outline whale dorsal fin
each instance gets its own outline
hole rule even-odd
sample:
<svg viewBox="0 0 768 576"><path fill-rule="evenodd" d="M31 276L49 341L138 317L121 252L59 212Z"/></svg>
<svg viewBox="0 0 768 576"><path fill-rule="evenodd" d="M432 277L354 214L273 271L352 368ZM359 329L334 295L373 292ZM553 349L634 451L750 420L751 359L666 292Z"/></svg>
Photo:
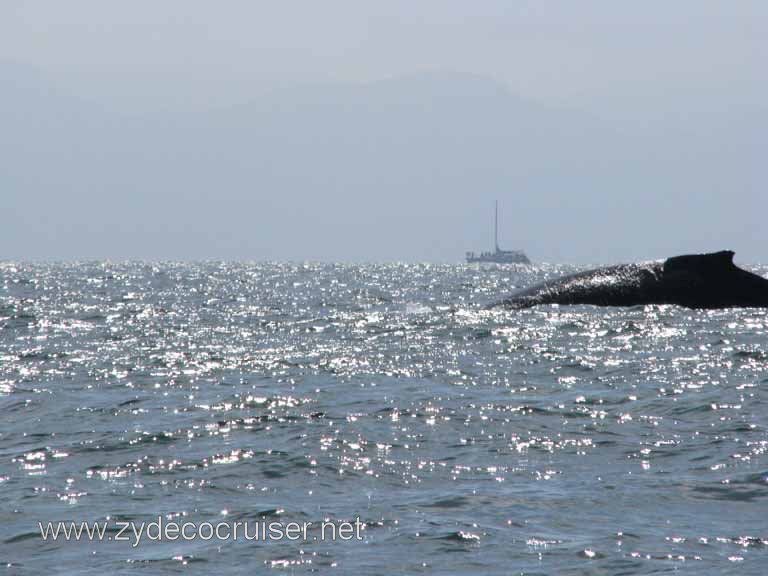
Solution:
<svg viewBox="0 0 768 576"><path fill-rule="evenodd" d="M719 252L704 254L683 255L669 258L664 263L664 272L687 271L695 270L700 273L705 273L709 271L717 272L734 267L733 258L735 253L729 250L719 251Z"/></svg>

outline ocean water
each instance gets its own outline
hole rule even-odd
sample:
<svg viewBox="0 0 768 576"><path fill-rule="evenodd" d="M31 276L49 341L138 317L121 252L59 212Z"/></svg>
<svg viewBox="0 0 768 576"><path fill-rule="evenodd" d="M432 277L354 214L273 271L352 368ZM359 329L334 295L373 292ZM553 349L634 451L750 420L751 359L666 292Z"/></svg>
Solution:
<svg viewBox="0 0 768 576"><path fill-rule="evenodd" d="M768 311L760 310L693 311L672 306L620 308L544 307L517 312L482 309L517 287L578 268L549 266L529 268L416 265L343 265L127 263L32 264L2 263L0 277L0 573L17 574L543 574L766 574L768 563ZM204 537L203 524L311 523L305 539L120 539L120 526L145 527L158 521L188 523ZM38 522L107 522L103 540L43 538ZM318 538L317 526L356 522L354 539Z"/></svg>

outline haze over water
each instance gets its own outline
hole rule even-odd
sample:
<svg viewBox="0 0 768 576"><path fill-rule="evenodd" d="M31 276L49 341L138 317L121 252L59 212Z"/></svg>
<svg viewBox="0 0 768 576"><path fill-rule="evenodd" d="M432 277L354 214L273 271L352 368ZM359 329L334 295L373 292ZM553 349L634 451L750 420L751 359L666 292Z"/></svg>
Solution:
<svg viewBox="0 0 768 576"><path fill-rule="evenodd" d="M0 188L7 217L0 227L0 258L15 260L201 260L456 263L466 251L490 248L493 200L500 201L501 247L524 249L533 261L607 264L731 249L746 263L766 262L768 111L767 47L768 3L743 0L734 5L698 0L633 4L588 0L579 3L490 0L483 2L332 0L316 4L231 0L227 10L206 2L137 0L119 5L92 0L7 2L0 9Z"/></svg>
<svg viewBox="0 0 768 576"><path fill-rule="evenodd" d="M543 265L532 268L417 265L211 264L154 263L2 264L0 272L0 430L0 560L12 574L178 574L302 573L375 574L449 573L454 574L763 574L768 555L765 507L768 497L766 383L765 310L692 311L669 305L628 308L550 307L514 312L481 309L514 287L576 269ZM158 515L181 522L363 520L362 542L141 542L43 542L36 522L97 520L154 521Z"/></svg>

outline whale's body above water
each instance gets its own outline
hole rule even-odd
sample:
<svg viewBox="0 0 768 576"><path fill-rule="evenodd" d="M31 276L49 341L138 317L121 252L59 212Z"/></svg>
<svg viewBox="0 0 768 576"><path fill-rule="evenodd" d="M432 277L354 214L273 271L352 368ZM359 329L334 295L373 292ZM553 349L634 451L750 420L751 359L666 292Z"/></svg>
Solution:
<svg viewBox="0 0 768 576"><path fill-rule="evenodd" d="M521 309L543 304L588 304L604 306L630 306L648 304L675 304L690 308L768 307L768 279L739 268L733 262L734 251L722 251L714 253L676 256L662 261L611 266L583 272L551 280L519 291L497 304L512 309Z"/></svg>

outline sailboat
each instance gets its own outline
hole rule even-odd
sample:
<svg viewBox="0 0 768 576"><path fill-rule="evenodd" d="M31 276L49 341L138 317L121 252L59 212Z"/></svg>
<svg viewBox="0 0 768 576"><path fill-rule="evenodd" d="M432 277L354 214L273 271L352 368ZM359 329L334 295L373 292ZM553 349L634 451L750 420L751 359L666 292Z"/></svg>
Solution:
<svg viewBox="0 0 768 576"><path fill-rule="evenodd" d="M495 240L495 251L491 252L481 252L479 255L473 252L466 252L466 259L468 263L484 263L482 262L505 264L509 263L522 264L531 264L530 260L522 250L503 250L499 248L498 237L498 201L495 201L495 208L494 232Z"/></svg>

